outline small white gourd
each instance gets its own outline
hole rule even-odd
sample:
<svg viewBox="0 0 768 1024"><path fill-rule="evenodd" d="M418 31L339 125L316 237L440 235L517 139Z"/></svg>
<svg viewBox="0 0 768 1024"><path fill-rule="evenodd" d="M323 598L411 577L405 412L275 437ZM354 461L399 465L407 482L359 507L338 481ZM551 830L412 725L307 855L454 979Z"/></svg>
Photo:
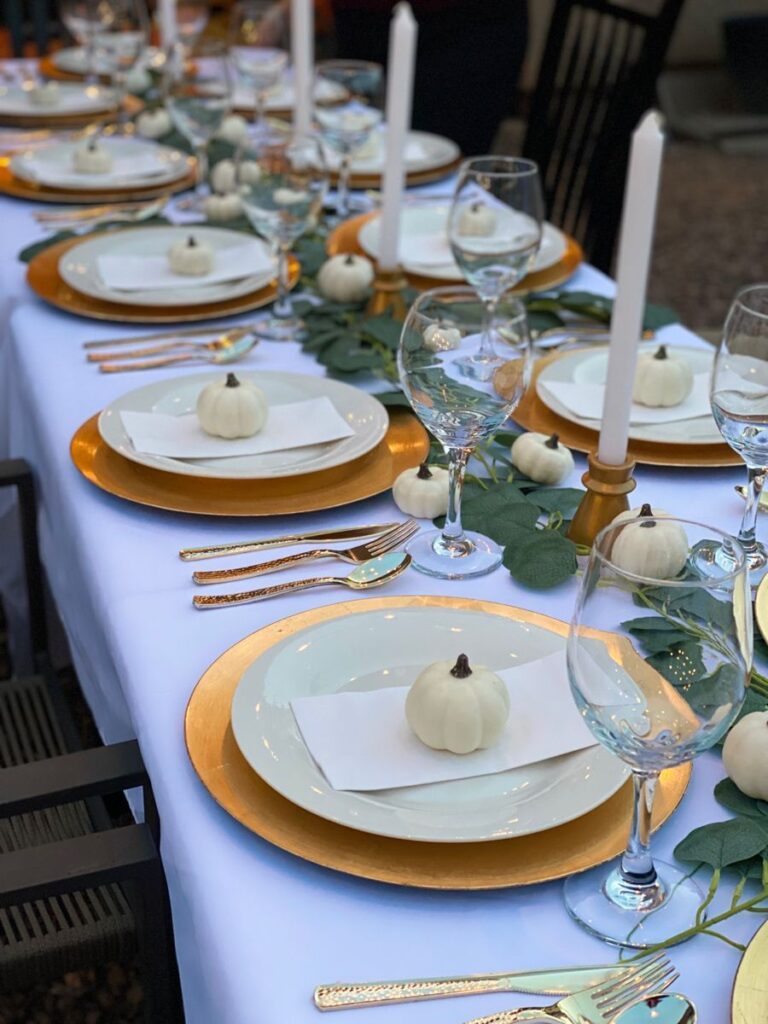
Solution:
<svg viewBox="0 0 768 1024"><path fill-rule="evenodd" d="M456 328L441 326L434 323L427 326L423 332L423 339L424 347L433 352L448 351L455 350L460 346L462 336L460 331Z"/></svg>
<svg viewBox="0 0 768 1024"><path fill-rule="evenodd" d="M30 101L33 105L40 107L54 107L58 105L60 100L60 92L58 83L54 81L49 81L35 85L28 93Z"/></svg>
<svg viewBox="0 0 768 1024"><path fill-rule="evenodd" d="M204 276L212 271L214 263L214 254L210 246L198 242L194 235L190 235L187 239L174 244L170 249L168 255L171 270L177 274L189 276Z"/></svg>
<svg viewBox="0 0 768 1024"><path fill-rule="evenodd" d="M241 196L236 192L231 192L223 195L210 195L205 198L203 204L203 211L207 219L213 222L227 222L238 218L242 213L243 208Z"/></svg>
<svg viewBox="0 0 768 1024"><path fill-rule="evenodd" d="M215 164L210 173L209 178L211 186L214 192L222 194L232 192L237 187L237 175L235 163L232 160L224 159Z"/></svg>
<svg viewBox="0 0 768 1024"><path fill-rule="evenodd" d="M260 165L255 160L242 160L237 169L237 174L239 182L244 185L248 186L256 184L261 177L262 173Z"/></svg>
<svg viewBox="0 0 768 1024"><path fill-rule="evenodd" d="M684 567L690 554L690 550L686 533L681 524L668 518L669 514L646 503L640 507L621 513L613 519L612 524L625 523L624 527L615 538L610 555L611 562L624 571L635 575L660 579L671 579L677 576Z"/></svg>
<svg viewBox="0 0 768 1024"><path fill-rule="evenodd" d="M467 655L460 654L454 666L448 661L436 662L424 669L412 685L406 698L405 712L408 723L418 738L428 747L463 754L490 747L498 741L509 716L510 703L507 688L498 676L483 666L470 667Z"/></svg>
<svg viewBox="0 0 768 1024"><path fill-rule="evenodd" d="M492 235L496 227L496 213L481 202L477 201L472 203L463 210L459 219L459 235L481 237Z"/></svg>
<svg viewBox="0 0 768 1024"><path fill-rule="evenodd" d="M669 355L665 345L660 345L654 354L644 353L638 359L633 389L633 402L650 407L672 407L680 404L690 395L694 382L692 369L685 359Z"/></svg>
<svg viewBox="0 0 768 1024"><path fill-rule="evenodd" d="M73 162L75 170L84 174L107 174L111 171L113 164L112 157L108 152L95 137L88 140L86 144L75 149L73 156Z"/></svg>
<svg viewBox="0 0 768 1024"><path fill-rule="evenodd" d="M152 79L147 69L139 65L137 65L127 73L125 80L125 85L128 92L132 94L139 94L144 92L150 88L152 84Z"/></svg>
<svg viewBox="0 0 768 1024"><path fill-rule="evenodd" d="M280 206L290 206L307 202L309 198L309 194L306 190L294 189L287 187L282 187L275 190L272 195L274 203Z"/></svg>
<svg viewBox="0 0 768 1024"><path fill-rule="evenodd" d="M404 514L418 518L432 519L447 514L449 495L449 474L447 470L436 466L431 467L425 462L419 466L405 470L396 479L392 487L393 498L398 507Z"/></svg>
<svg viewBox="0 0 768 1024"><path fill-rule="evenodd" d="M319 289L322 295L329 300L342 303L351 302L359 302L366 298L374 277L374 271L371 263L366 257L352 254L339 254L328 259L320 268L317 279Z"/></svg>
<svg viewBox="0 0 768 1024"><path fill-rule="evenodd" d="M216 134L216 138L230 143L236 145L242 141L247 135L248 127L247 121L242 116L235 114L231 114L224 118Z"/></svg>
<svg viewBox="0 0 768 1024"><path fill-rule="evenodd" d="M266 397L261 389L252 384L238 379L234 373L228 373L226 379L213 382L202 389L198 397L196 409L200 425L206 433L228 439L252 436L261 430L266 422L268 414L268 405Z"/></svg>
<svg viewBox="0 0 768 1024"><path fill-rule="evenodd" d="M574 469L574 461L570 450L559 442L558 435L554 434L549 437L544 434L530 431L517 437L511 447L511 459L515 466L533 481L545 485L556 485L566 478Z"/></svg>
<svg viewBox="0 0 768 1024"><path fill-rule="evenodd" d="M136 120L136 131L142 137L150 139L157 139L169 134L172 128L172 124L170 116L163 106L152 110L143 111Z"/></svg>
<svg viewBox="0 0 768 1024"><path fill-rule="evenodd" d="M742 793L754 799L768 801L768 710L747 714L731 728L725 740L722 750L723 764L728 775Z"/></svg>

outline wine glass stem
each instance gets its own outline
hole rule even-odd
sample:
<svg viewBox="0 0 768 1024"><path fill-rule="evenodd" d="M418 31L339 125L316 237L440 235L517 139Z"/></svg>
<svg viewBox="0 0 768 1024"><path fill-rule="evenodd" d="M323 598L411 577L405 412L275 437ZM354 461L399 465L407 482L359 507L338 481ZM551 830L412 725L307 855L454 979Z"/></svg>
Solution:
<svg viewBox="0 0 768 1024"><path fill-rule="evenodd" d="M650 853L651 818L653 803L658 774L634 771L633 775L634 797L633 817L628 844L621 861L620 871L623 880L628 886L645 887L655 884L657 876Z"/></svg>
<svg viewBox="0 0 768 1024"><path fill-rule="evenodd" d="M498 297L492 297L483 299L484 308L483 325L480 346L476 358L483 361L487 361L492 360L495 356L495 352L493 346L492 331L496 310L498 303Z"/></svg>
<svg viewBox="0 0 768 1024"><path fill-rule="evenodd" d="M255 132L259 135L265 130L265 91L261 88L256 88L253 124Z"/></svg>
<svg viewBox="0 0 768 1024"><path fill-rule="evenodd" d="M340 163L337 188L337 213L340 218L347 218L350 212L349 207L349 182L351 162L349 154L342 155Z"/></svg>
<svg viewBox="0 0 768 1024"><path fill-rule="evenodd" d="M208 166L207 145L203 144L195 146L196 166L196 194L201 199L204 194L204 186L208 176Z"/></svg>
<svg viewBox="0 0 768 1024"><path fill-rule="evenodd" d="M448 547L457 546L463 539L463 529L461 521L461 501L464 477L469 454L469 450L462 448L447 448L449 476L449 487L448 506L445 523L442 533L442 541Z"/></svg>
<svg viewBox="0 0 768 1024"><path fill-rule="evenodd" d="M747 553L756 550L756 523L761 494L763 489L765 478L768 468L764 467L748 467L748 483L746 491L746 503L740 528L738 538Z"/></svg>
<svg viewBox="0 0 768 1024"><path fill-rule="evenodd" d="M278 272L277 276L278 286L278 292L273 308L274 315L281 319L292 319L294 314L293 306L290 295L289 266L289 258L290 244L278 243L277 249L278 259Z"/></svg>

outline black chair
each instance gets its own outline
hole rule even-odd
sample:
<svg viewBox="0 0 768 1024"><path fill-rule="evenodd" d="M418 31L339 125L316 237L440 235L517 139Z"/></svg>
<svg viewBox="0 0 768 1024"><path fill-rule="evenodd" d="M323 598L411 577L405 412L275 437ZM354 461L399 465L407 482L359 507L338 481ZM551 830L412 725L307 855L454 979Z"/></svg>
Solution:
<svg viewBox="0 0 768 1024"><path fill-rule="evenodd" d="M42 573L39 560L32 472L22 459L0 463L0 486L17 489L36 676L0 681L0 985L7 990L22 989L84 966L141 956L146 1022L183 1022L165 881L159 854L159 824L150 784L135 741L81 751L74 722L49 664ZM139 786L144 793L145 823L114 827L103 797Z"/></svg>
<svg viewBox="0 0 768 1024"><path fill-rule="evenodd" d="M4 0L0 6L2 16L10 35L12 52L15 57L23 57L25 43L34 43L38 55L45 54L51 41L52 29L55 25L51 0Z"/></svg>
<svg viewBox="0 0 768 1024"><path fill-rule="evenodd" d="M684 0L556 0L532 99L522 153L539 162L548 218L581 241L588 259L602 270L609 271L619 227L631 133L646 110L654 105L656 84Z"/></svg>

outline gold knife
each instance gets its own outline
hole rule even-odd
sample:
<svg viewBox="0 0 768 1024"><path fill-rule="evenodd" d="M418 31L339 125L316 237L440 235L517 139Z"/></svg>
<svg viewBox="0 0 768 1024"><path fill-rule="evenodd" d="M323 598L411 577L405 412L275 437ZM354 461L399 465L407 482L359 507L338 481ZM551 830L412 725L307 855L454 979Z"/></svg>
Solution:
<svg viewBox="0 0 768 1024"><path fill-rule="evenodd" d="M636 968L637 964L615 964L601 966L565 968L541 971L473 975L465 977L434 978L368 983L336 983L317 986L314 993L314 1005L321 1011L334 1010L498 992L511 992L555 996L567 995L593 986L607 980L620 977Z"/></svg>
<svg viewBox="0 0 768 1024"><path fill-rule="evenodd" d="M257 541L180 549L179 556L184 561L199 560L214 557L250 553L281 546L297 545L309 542L327 542L351 540L382 534L400 524L394 522L381 524L365 525L360 527L342 528L335 530L321 530Z"/></svg>

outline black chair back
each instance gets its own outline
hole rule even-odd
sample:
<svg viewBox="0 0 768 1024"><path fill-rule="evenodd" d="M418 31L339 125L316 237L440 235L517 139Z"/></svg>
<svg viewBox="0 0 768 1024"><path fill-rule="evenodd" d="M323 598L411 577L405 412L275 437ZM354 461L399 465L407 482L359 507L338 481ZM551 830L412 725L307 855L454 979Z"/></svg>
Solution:
<svg viewBox="0 0 768 1024"><path fill-rule="evenodd" d="M2 0L1 8L2 16L10 35L12 52L15 57L23 57L26 43L34 43L36 54L41 55L46 53L50 42L52 21L54 14L52 0Z"/></svg>
<svg viewBox="0 0 768 1024"><path fill-rule="evenodd" d="M656 83L684 0L556 0L530 109L522 154L539 162L548 218L581 241L589 260L603 270L609 271L619 226L631 133L645 110L654 105Z"/></svg>

